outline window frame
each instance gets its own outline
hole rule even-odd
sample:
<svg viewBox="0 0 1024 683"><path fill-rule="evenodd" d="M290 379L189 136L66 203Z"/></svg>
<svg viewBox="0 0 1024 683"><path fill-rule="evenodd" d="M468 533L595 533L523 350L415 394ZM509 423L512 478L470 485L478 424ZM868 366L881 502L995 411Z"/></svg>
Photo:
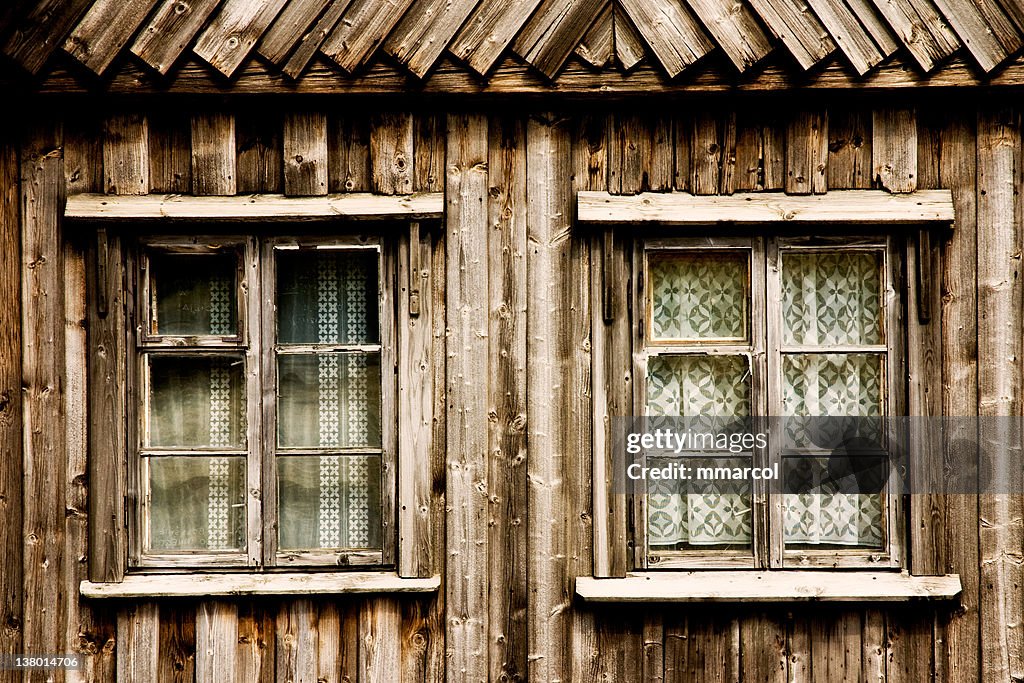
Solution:
<svg viewBox="0 0 1024 683"><path fill-rule="evenodd" d="M781 306L768 306L772 292L781 293L780 249L882 249L884 256L882 285L886 364L884 399L889 415L906 415L906 367L904 311L908 292L903 272L907 258L905 240L885 230L843 229L831 225L823 237L777 230L742 232L722 237L675 237L656 232L641 233L632 240L630 262L632 282L631 309L636 312L631 323L633 388L631 397L634 416L646 413L647 364L652 346L664 353L719 354L737 355L748 354L751 372L751 407L753 420L772 413L771 406L781 406L781 372L783 349L781 341ZM630 493L627 517L632 529L632 563L634 570L727 569L898 569L903 565L905 537L903 496L887 487L884 537L882 549L786 549L783 539L783 496L780 482L751 481L752 535L750 551L702 549L649 552L647 537L647 495ZM650 298L646 290L651 251L748 249L750 258L748 320L749 344L723 344L717 341L676 344L650 340ZM771 433L768 449L753 449L753 466L782 465L778 435ZM900 435L888 435L898 449Z"/></svg>
<svg viewBox="0 0 1024 683"><path fill-rule="evenodd" d="M396 567L397 541L397 446L398 422L396 281L400 239L381 230L370 233L317 231L303 235L270 235L260 232L248 235L191 232L179 235L143 236L129 242L125 260L128 281L140 284L126 298L128 369L126 385L128 494L125 505L129 571L208 570L247 570L278 571L333 568L388 569ZM378 253L378 317L380 328L381 388L381 549L277 551L277 447L276 314L275 249L281 247L356 249L372 249ZM148 513L148 478L141 432L148 396L145 380L147 359L155 354L205 355L234 352L245 356L246 440L245 451L231 454L246 456L246 542L243 551L202 551L156 552L147 551ZM224 337L155 335L149 329L152 299L149 254L157 250L172 253L211 253L210 244L240 253L235 286L238 306L238 334ZM188 449L193 456L206 450Z"/></svg>

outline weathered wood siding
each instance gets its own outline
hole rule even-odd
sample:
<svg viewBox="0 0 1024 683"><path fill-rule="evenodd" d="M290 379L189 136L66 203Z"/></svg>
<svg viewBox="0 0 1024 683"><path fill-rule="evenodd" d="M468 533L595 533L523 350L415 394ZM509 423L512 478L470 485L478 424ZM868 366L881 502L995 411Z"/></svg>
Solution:
<svg viewBox="0 0 1024 683"><path fill-rule="evenodd" d="M937 111L936 102L901 105L861 98L795 108L780 100L688 100L648 114L639 106L537 113L511 108L457 112L384 110L307 101L297 110L258 106L82 110L65 121L40 116L0 143L0 445L0 653L78 651L87 662L81 673L56 674L53 680L126 681L795 681L982 682L1024 678L1021 498L933 496L914 501L913 568L960 573L965 587L961 607L950 609L847 607L586 608L573 599L574 576L624 573L628 556L624 544L593 544L594 515L609 519L613 536L625 527L626 512L613 496L594 505L593 476L607 477L606 444L591 418L593 397L623 406L630 391L628 342L605 331L605 320L627 306L627 292L608 273L624 271L623 245L611 235L585 233L572 225L577 189L630 193L676 189L701 194L765 190L809 194L849 188L951 188L958 213L956 231L930 255L937 281L927 363L935 379L915 395L921 408L950 415L1019 414L1022 402L1022 199L1016 188L1023 167L1020 112L999 105ZM86 444L102 446L89 431L88 410L113 409L85 386L85 367L110 360L86 355L108 330L84 296L83 281L97 276L92 260L99 247L118 257L118 245L63 231L59 217L65 192L282 193L300 195L361 191L393 194L447 189L445 229L422 232L418 260L434 286L429 293L430 329L402 331L415 357L432 360L435 396L411 398L434 415L408 435L429 448L429 510L419 522L432 542L404 559L418 573L440 573L444 582L437 598L197 600L130 604L84 603L77 598L77 581L116 566L117 540L86 551L86 516L120 514L120 501L96 500L105 483L87 481Z"/></svg>

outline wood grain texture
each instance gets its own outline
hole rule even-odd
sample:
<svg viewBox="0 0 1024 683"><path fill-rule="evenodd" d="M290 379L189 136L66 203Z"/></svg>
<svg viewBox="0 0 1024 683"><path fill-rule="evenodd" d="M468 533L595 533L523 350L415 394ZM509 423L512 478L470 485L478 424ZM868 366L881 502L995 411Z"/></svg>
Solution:
<svg viewBox="0 0 1024 683"><path fill-rule="evenodd" d="M933 70L938 64L962 45L951 28L930 0L872 0L874 6L923 70L927 73Z"/></svg>
<svg viewBox="0 0 1024 683"><path fill-rule="evenodd" d="M414 0L396 0L384 7L376 0L354 0L334 29L321 46L321 51L348 72L352 72L367 61L409 8Z"/></svg>
<svg viewBox="0 0 1024 683"><path fill-rule="evenodd" d="M65 580L66 434L63 428L65 412L65 338L62 332L65 319L63 288L65 275L61 223L65 194L61 127L49 121L28 126L21 150L21 275L22 308L21 331L24 498L22 511L23 565L23 646L25 652L42 653L62 651L68 593L60 587Z"/></svg>
<svg viewBox="0 0 1024 683"><path fill-rule="evenodd" d="M864 75L887 56L878 46L850 8L843 0L808 0L808 3L827 30L834 41L858 74Z"/></svg>
<svg viewBox="0 0 1024 683"><path fill-rule="evenodd" d="M478 115L450 115L448 120L447 211L446 229L448 252L446 284L449 337L447 359L447 469L446 486L447 522L446 603L447 617L445 637L449 655L446 666L448 680L486 681L489 625L488 602L488 460L488 393L487 370L488 357L487 314L488 270L486 262L488 231L487 201L488 193L488 119Z"/></svg>
<svg viewBox="0 0 1024 683"><path fill-rule="evenodd" d="M1020 272L1021 231L1019 198L1014 188L1020 183L1020 114L1016 110L984 108L977 115L978 218L977 223L978 293L978 408L980 417L1019 415L1021 407L1021 344L1020 313L1024 300ZM1018 587L1024 584L1024 562L1020 561L1024 538L1022 497L1004 493L1020 489L1019 444L1012 445L1005 430L991 429L981 436L979 476L993 482L979 500L981 655L980 680L1007 680L1023 675L1021 657L1024 650L1021 627L1024 622L1024 600Z"/></svg>
<svg viewBox="0 0 1024 683"><path fill-rule="evenodd" d="M332 4L332 0L292 0L287 3L269 28L263 35L255 49L258 54L272 63L279 64L285 61L296 45L311 26L316 23L327 7Z"/></svg>
<svg viewBox="0 0 1024 683"><path fill-rule="evenodd" d="M607 148L608 189L613 194L633 195L642 192L671 190L674 160L671 151L671 120L664 116L650 116L635 114L611 115L608 126L609 136Z"/></svg>
<svg viewBox="0 0 1024 683"><path fill-rule="evenodd" d="M252 111L244 109L235 114L236 163L236 189L239 194L260 193L279 193L283 191L283 152L282 137L283 123L282 116L274 111Z"/></svg>
<svg viewBox="0 0 1024 683"><path fill-rule="evenodd" d="M918 146L916 112L912 109L892 109L887 108L872 110L872 152L873 184L894 193L902 193L913 192L917 187L917 172Z"/></svg>
<svg viewBox="0 0 1024 683"><path fill-rule="evenodd" d="M293 598L281 604L277 613L275 631L275 672L277 681L313 682L317 680L319 644L317 623L318 611L314 602L306 598Z"/></svg>
<svg viewBox="0 0 1024 683"><path fill-rule="evenodd" d="M531 559L527 578L532 589L527 612L527 644L528 678L532 680L560 680L566 676L569 659L569 623L567 611L571 598L567 584L568 559L565 553L571 532L566 523L568 499L566 473L573 456L570 412L576 407L571 388L578 379L566 376L575 364L575 349L569 348L573 322L566 299L571 297L572 288L563 283L570 261L571 173L569 123L550 115L529 118L527 129L527 164L528 190L527 237L530 247L527 262L529 287L527 308L528 352L533 360L527 369L528 427L528 503L529 515L527 553ZM556 359L566 357L566 364Z"/></svg>
<svg viewBox="0 0 1024 683"><path fill-rule="evenodd" d="M299 112L285 114L283 132L284 182L284 195L289 196L324 196L328 194L328 134L327 115L322 112Z"/></svg>
<svg viewBox="0 0 1024 683"><path fill-rule="evenodd" d="M602 68L609 63L614 56L614 33L612 5L610 1L600 13L575 50L576 54L582 59L597 68Z"/></svg>
<svg viewBox="0 0 1024 683"><path fill-rule="evenodd" d="M870 114L860 110L835 108L829 111L829 184L832 189L867 189L872 186L873 178L872 151L872 123Z"/></svg>
<svg viewBox="0 0 1024 683"><path fill-rule="evenodd" d="M283 65L282 70L290 79L297 80L304 72L328 36L337 25L342 15L348 7L352 0L333 0L328 7L308 30L302 34L297 44Z"/></svg>
<svg viewBox="0 0 1024 683"><path fill-rule="evenodd" d="M477 0L414 0L413 4L384 43L383 49L416 76L423 79L477 5Z"/></svg>
<svg viewBox="0 0 1024 683"><path fill-rule="evenodd" d="M616 56L620 65L624 70L629 71L643 60L646 55L646 47L629 18L621 8L616 6L613 10L613 24Z"/></svg>
<svg viewBox="0 0 1024 683"><path fill-rule="evenodd" d="M690 173L690 189L696 195L732 194L734 187L734 174L736 162L736 115L732 112L703 111L694 114L690 121L689 149L691 156L688 166Z"/></svg>
<svg viewBox="0 0 1024 683"><path fill-rule="evenodd" d="M145 602L122 607L117 613L117 640L118 648L116 680L128 683L140 683L157 680L159 645L159 626L160 616L157 602Z"/></svg>
<svg viewBox="0 0 1024 683"><path fill-rule="evenodd" d="M199 604L196 615L195 634L195 683L217 683L236 679L236 662L235 651L238 645L238 606L232 603L205 600Z"/></svg>
<svg viewBox="0 0 1024 683"><path fill-rule="evenodd" d="M70 32L93 3L93 0L42 0L38 2L27 4L15 20L15 28L6 34L0 51L29 73L34 75L40 72L51 56L64 42Z"/></svg>
<svg viewBox="0 0 1024 683"><path fill-rule="evenodd" d="M149 192L150 183L149 144L148 121L146 116L140 113L111 114L104 122L103 165L105 177L105 192L114 195L141 195Z"/></svg>
<svg viewBox="0 0 1024 683"><path fill-rule="evenodd" d="M197 614L196 605L189 603L182 604L166 603L160 607L159 636L159 646L157 680L172 683L187 683L196 681L197 637ZM234 649L238 645L232 642L232 648L228 656L234 657Z"/></svg>
<svg viewBox="0 0 1024 683"><path fill-rule="evenodd" d="M356 116L330 117L329 122L328 158L329 162L328 179L330 192L361 192L371 190L371 176L369 156L370 142L369 123L366 117Z"/></svg>
<svg viewBox="0 0 1024 683"><path fill-rule="evenodd" d="M95 599L126 599L146 597L247 596L277 596L304 593L310 595L355 595L385 593L429 593L437 591L439 578L408 579L384 572L347 572L343 574L282 572L268 575L215 573L195 573L186 578L171 579L160 575L134 574L116 582L85 582L79 587L83 596Z"/></svg>
<svg viewBox="0 0 1024 683"><path fill-rule="evenodd" d="M935 0L936 6L958 35L966 48L985 72L991 71L1006 60L1009 56L1019 50L1022 45L1021 35L997 2L990 0Z"/></svg>
<svg viewBox="0 0 1024 683"><path fill-rule="evenodd" d="M247 601L239 604L238 631L238 643L235 651L236 669L239 680L256 683L274 683L276 679L275 652L276 648L276 610L274 604L263 601Z"/></svg>
<svg viewBox="0 0 1024 683"><path fill-rule="evenodd" d="M192 188L191 129L191 117L182 111L153 111L147 117L149 136L149 174L150 180L149 191L163 193L190 193Z"/></svg>
<svg viewBox="0 0 1024 683"><path fill-rule="evenodd" d="M448 48L455 57L465 62L469 68L482 75L487 74L495 64L537 7L541 0L481 0L471 14Z"/></svg>
<svg viewBox="0 0 1024 683"><path fill-rule="evenodd" d="M412 190L413 163L414 159L413 138L413 118L411 114L394 112L392 113L376 113L371 117L369 143L369 153L371 169L371 186L374 192L387 195L411 194Z"/></svg>
<svg viewBox="0 0 1024 683"><path fill-rule="evenodd" d="M714 46L688 8L678 0L621 0L620 5L671 79L712 50Z"/></svg>
<svg viewBox="0 0 1024 683"><path fill-rule="evenodd" d="M889 57L900 48L900 43L886 21L876 10L871 0L846 0L846 4L858 19L861 24L870 35L875 43L885 56Z"/></svg>
<svg viewBox="0 0 1024 683"><path fill-rule="evenodd" d="M395 598L382 597L370 602L362 602L359 613L359 679L367 681L398 681L400 674L401 650L401 616L400 603Z"/></svg>
<svg viewBox="0 0 1024 683"><path fill-rule="evenodd" d="M785 175L785 137L781 116L776 112L769 110L754 111L745 111L737 114L736 153L734 187L735 191L751 191L778 190L783 188Z"/></svg>
<svg viewBox="0 0 1024 683"><path fill-rule="evenodd" d="M818 19L808 6L797 0L751 0L751 4L760 17L771 31L786 47L800 66L806 71L829 55L835 50L835 45Z"/></svg>
<svg viewBox="0 0 1024 683"><path fill-rule="evenodd" d="M725 53L738 71L743 72L769 54L773 48L770 37L764 30L754 14L748 6L735 0L687 0L687 4Z"/></svg>
<svg viewBox="0 0 1024 683"><path fill-rule="evenodd" d="M157 0L97 0L74 29L63 46L66 52L96 74L102 75L136 31L156 4Z"/></svg>
<svg viewBox="0 0 1024 683"><path fill-rule="evenodd" d="M172 68L215 10L221 5L222 0L162 0L156 10L132 43L130 51L150 67L165 76Z"/></svg>
<svg viewBox="0 0 1024 683"><path fill-rule="evenodd" d="M224 0L219 10L207 24L205 28L199 36L193 49L195 54L226 76L230 78L241 65L255 45L272 23L288 0Z"/></svg>
<svg viewBox="0 0 1024 683"><path fill-rule="evenodd" d="M550 79L554 78L578 44L604 4L604 0L542 0L529 21L525 24L512 45L514 51Z"/></svg>
<svg viewBox="0 0 1024 683"><path fill-rule="evenodd" d="M444 192L445 168L446 116L439 113L424 113L414 117L414 143L413 188L414 192Z"/></svg>
<svg viewBox="0 0 1024 683"><path fill-rule="evenodd" d="M237 157L235 135L235 117L232 113L214 112L193 114L191 124L192 176L192 192L196 195L231 196L237 192L236 171Z"/></svg>
<svg viewBox="0 0 1024 683"><path fill-rule="evenodd" d="M828 187L828 112L817 111L815 112L802 112L790 118L786 133L786 175L785 190L787 194L820 194L826 192Z"/></svg>
<svg viewBox="0 0 1024 683"><path fill-rule="evenodd" d="M20 198L18 149L9 136L4 136L0 149L0 252L6 255L0 263L0 378L0 452L7 455L0 459L0 543L0 655L8 656L23 652L22 641L23 555L24 541L22 533L23 498L23 433L22 398L21 229L19 217Z"/></svg>

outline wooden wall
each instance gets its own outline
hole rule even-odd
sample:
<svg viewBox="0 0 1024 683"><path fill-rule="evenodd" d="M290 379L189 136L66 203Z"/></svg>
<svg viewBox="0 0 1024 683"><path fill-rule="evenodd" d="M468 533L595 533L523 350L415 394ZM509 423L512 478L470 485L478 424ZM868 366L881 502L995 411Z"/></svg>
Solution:
<svg viewBox="0 0 1024 683"><path fill-rule="evenodd" d="M87 668L55 680L138 681L844 681L1009 681L1024 678L1024 501L1019 497L915 496L914 570L959 572L965 587L962 605L953 609L853 607L586 608L573 600L573 578L625 560L593 545L593 455L602 445L591 424L591 396L628 381L607 354L620 347L601 330L599 240L572 227L574 196L577 190L820 193L842 188L952 188L959 218L953 236L931 254L941 286L935 289L933 323L923 332L932 382L912 378L912 404L920 411L953 415L1021 414L1022 355L1021 198L1016 189L1023 168L1020 111L986 103L976 110L854 99L798 110L779 100L715 99L645 106L597 107L542 113L509 106L447 114L433 111L366 113L365 102L302 100L302 111L244 104L140 107L34 117L20 138L0 138L0 176L5 200L0 225L0 653L77 651ZM434 292L437 397L431 450L433 567L444 579L439 598L191 600L133 604L82 603L75 586L87 573L86 303L81 288L92 237L64 232L59 220L63 192L240 194L267 191L298 195L361 191L390 194L442 190L447 192L445 233L434 238L430 264L436 280L448 283Z"/></svg>

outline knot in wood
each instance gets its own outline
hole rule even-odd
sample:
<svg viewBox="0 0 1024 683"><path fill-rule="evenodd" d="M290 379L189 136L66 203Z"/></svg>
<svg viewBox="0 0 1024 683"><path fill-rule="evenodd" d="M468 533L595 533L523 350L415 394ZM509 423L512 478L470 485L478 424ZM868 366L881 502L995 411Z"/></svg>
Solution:
<svg viewBox="0 0 1024 683"><path fill-rule="evenodd" d="M230 36L226 42L226 46L230 49L235 49L239 46L240 42L239 38L236 36Z"/></svg>
<svg viewBox="0 0 1024 683"><path fill-rule="evenodd" d="M179 2L175 5L174 10L175 14L180 15L186 13L189 9L188 3L183 2Z"/></svg>

